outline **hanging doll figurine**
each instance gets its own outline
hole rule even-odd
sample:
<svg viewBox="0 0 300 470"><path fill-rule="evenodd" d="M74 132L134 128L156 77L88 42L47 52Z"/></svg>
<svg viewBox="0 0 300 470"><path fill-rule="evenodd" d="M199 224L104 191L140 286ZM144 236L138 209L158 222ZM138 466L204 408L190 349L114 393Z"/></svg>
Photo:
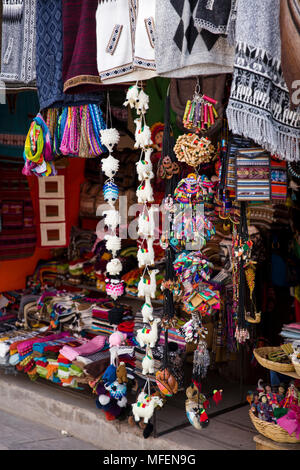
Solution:
<svg viewBox="0 0 300 470"><path fill-rule="evenodd" d="M195 429L200 430L208 426L209 422L208 415L207 417L206 409L209 403L205 396L200 391L198 387L195 383L191 383L193 384L187 388L186 393L187 399L185 403L186 414L188 419L191 424Z"/></svg>

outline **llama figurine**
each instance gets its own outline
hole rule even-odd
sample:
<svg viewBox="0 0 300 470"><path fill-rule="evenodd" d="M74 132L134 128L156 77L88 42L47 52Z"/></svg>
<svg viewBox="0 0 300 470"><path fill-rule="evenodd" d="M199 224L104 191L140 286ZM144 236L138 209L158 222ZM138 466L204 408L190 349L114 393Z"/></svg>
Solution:
<svg viewBox="0 0 300 470"><path fill-rule="evenodd" d="M143 318L143 323L148 323L151 321L153 321L153 307L151 303L151 302L149 303L144 303L142 307L141 311Z"/></svg>
<svg viewBox="0 0 300 470"><path fill-rule="evenodd" d="M135 139L135 143L134 148L144 148L153 144L152 140L151 139L151 131L148 125L144 124L143 129L142 126L142 120L143 119L139 118L134 120L135 125L136 123Z"/></svg>
<svg viewBox="0 0 300 470"><path fill-rule="evenodd" d="M142 374L145 375L150 374L154 374L155 369L154 368L154 362L151 349L149 348L147 348L146 354L143 359L142 362Z"/></svg>
<svg viewBox="0 0 300 470"><path fill-rule="evenodd" d="M151 325L151 328L147 328L147 327L137 330L137 333L136 338L141 347L143 347L146 345L150 347L150 348L154 348L156 343L158 339L158 324L160 323L160 319L156 318L157 319L154 319Z"/></svg>
<svg viewBox="0 0 300 470"><path fill-rule="evenodd" d="M149 237L154 237L155 224L154 215L154 214L158 212L158 209L152 206L151 205L147 215L144 211L143 213L139 215L138 222L138 234L139 236L144 238Z"/></svg>
<svg viewBox="0 0 300 470"><path fill-rule="evenodd" d="M150 303L150 298L154 299L155 298L156 290L156 276L159 272L158 268L153 270L151 271L150 276L150 280L147 279L142 276L138 284L138 297L145 297L146 303Z"/></svg>
<svg viewBox="0 0 300 470"><path fill-rule="evenodd" d="M152 238L148 238L147 243L147 249L143 248L140 247L137 254L138 264L139 268L144 267L142 266L153 265L154 263L154 257L153 240Z"/></svg>
<svg viewBox="0 0 300 470"><path fill-rule="evenodd" d="M142 203L144 204L148 202L150 203L155 201L154 200L153 193L153 189L151 185L150 178L145 180L144 181L138 188L136 192L137 197L138 199L138 203ZM151 171L151 173L150 177L153 179L154 175Z"/></svg>
<svg viewBox="0 0 300 470"><path fill-rule="evenodd" d="M148 179L151 175L152 174L153 166L150 158L153 150L152 148L149 148L145 149L145 157L144 159L140 159L136 164L136 168L138 176L139 181L143 181L144 179Z"/></svg>
<svg viewBox="0 0 300 470"><path fill-rule="evenodd" d="M132 410L135 421L139 422L141 418L143 418L145 423L147 424L153 415L154 411L154 410L157 406L161 407L163 406L163 402L161 398L157 396L152 396L147 399L146 397L143 402L139 402L132 404Z"/></svg>

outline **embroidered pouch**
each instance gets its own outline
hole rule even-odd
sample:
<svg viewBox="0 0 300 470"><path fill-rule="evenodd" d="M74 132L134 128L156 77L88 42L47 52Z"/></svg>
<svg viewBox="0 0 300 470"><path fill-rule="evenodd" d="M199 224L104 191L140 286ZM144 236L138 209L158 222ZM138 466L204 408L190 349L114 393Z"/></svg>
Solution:
<svg viewBox="0 0 300 470"><path fill-rule="evenodd" d="M270 166L270 173L271 195L271 200L285 200L287 196L287 190L288 186L287 177L287 165L285 161L281 161L274 157L271 157Z"/></svg>
<svg viewBox="0 0 300 470"><path fill-rule="evenodd" d="M236 153L235 171L236 181L236 201L267 201L271 199L270 174L270 154L263 149L259 148L248 148L246 149L238 149Z"/></svg>

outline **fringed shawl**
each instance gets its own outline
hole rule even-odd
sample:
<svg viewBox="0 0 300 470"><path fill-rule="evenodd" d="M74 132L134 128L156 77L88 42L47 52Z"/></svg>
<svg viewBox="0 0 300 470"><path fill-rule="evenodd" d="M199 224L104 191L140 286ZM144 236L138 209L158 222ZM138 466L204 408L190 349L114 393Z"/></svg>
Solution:
<svg viewBox="0 0 300 470"><path fill-rule="evenodd" d="M282 159L291 161L300 159L300 114L290 110L290 105L288 89L283 77L281 66L281 48L279 18L280 0L251 0L239 0L237 12L236 33L236 47L233 79L227 113L229 128L235 133L252 139L257 143Z"/></svg>

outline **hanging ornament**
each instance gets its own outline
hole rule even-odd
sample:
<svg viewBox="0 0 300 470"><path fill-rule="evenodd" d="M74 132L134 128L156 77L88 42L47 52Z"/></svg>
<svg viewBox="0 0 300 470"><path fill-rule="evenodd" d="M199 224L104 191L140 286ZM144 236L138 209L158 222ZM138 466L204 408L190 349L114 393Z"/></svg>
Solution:
<svg viewBox="0 0 300 470"><path fill-rule="evenodd" d="M207 163L211 160L213 156L215 151L214 147L209 139L204 137L200 138L195 134L189 133L188 134L184 134L178 137L174 149L176 155L178 160L184 162L190 166L197 167L202 164Z"/></svg>
<svg viewBox="0 0 300 470"><path fill-rule="evenodd" d="M187 388L186 393L187 399L185 403L186 414L188 419L191 424L195 429L200 430L208 426L209 420L206 412L206 408L208 405L208 401L205 396L200 392L199 388L199 384L193 383Z"/></svg>
<svg viewBox="0 0 300 470"><path fill-rule="evenodd" d="M199 79L197 76L197 83L195 89L194 95L192 99L187 101L183 118L183 124L185 128L190 129L195 129L195 132L198 133L207 131L210 127L214 125L216 120L218 116L215 106L218 102L214 99L200 93L200 86Z"/></svg>
<svg viewBox="0 0 300 470"><path fill-rule="evenodd" d="M198 344L197 348L194 352L193 369L193 376L195 380L199 382L207 375L207 371L210 364L210 358L208 350L206 341L201 340Z"/></svg>

